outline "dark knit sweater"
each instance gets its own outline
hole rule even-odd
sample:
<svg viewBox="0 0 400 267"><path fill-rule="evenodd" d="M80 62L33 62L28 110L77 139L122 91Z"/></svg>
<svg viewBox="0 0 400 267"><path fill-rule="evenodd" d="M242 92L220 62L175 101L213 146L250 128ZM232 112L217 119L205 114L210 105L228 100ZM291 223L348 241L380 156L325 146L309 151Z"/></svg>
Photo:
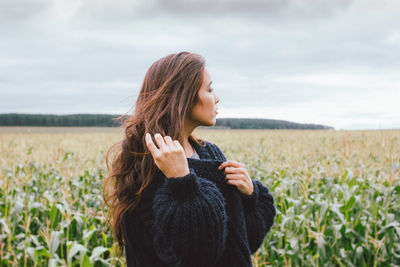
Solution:
<svg viewBox="0 0 400 267"><path fill-rule="evenodd" d="M226 183L224 171L218 169L218 165L227 160L221 150L213 143L205 141L206 146L200 146L189 138L190 142L199 155L200 159L187 158L190 173L185 176L176 178L166 178L160 170L154 181L148 189L144 191L139 206L132 211L126 212L123 216L123 221L127 266L140 267L176 266L187 267L226 267L244 267L253 266L250 257L262 244L265 236L273 224L276 211L274 204L274 200L267 187L257 180L252 180L254 187L254 191L249 197L239 192L235 186Z"/></svg>

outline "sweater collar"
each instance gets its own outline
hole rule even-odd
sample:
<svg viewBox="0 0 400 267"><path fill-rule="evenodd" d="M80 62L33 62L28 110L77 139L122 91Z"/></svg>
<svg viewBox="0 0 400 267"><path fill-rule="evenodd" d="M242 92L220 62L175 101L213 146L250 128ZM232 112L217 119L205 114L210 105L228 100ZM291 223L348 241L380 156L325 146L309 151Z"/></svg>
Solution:
<svg viewBox="0 0 400 267"><path fill-rule="evenodd" d="M189 140L190 143L194 148L198 154L201 160L202 159L212 159L212 157L207 146L208 146L207 142L203 140L199 143L203 143L203 145L201 145L197 144L195 140L194 140L189 136L188 140Z"/></svg>
<svg viewBox="0 0 400 267"><path fill-rule="evenodd" d="M189 136L188 140L192 146L197 152L200 158L200 159L191 158L187 158L189 168L204 168L204 166L207 168L214 166L215 170L223 161L216 160L212 155L209 148L209 144L204 140L200 141L201 145L198 144ZM165 180L165 176L164 175L159 168L157 171L156 178L158 182L161 182Z"/></svg>

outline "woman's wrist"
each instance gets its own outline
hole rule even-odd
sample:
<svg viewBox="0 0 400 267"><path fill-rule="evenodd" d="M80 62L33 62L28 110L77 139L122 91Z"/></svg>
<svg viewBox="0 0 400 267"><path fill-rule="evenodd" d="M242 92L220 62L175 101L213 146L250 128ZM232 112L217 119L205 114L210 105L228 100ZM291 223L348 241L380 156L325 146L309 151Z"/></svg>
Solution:
<svg viewBox="0 0 400 267"><path fill-rule="evenodd" d="M182 171L171 173L167 173L169 174L165 175L168 179L173 178L178 178L183 177L189 174L190 173L189 169L184 170L182 173Z"/></svg>

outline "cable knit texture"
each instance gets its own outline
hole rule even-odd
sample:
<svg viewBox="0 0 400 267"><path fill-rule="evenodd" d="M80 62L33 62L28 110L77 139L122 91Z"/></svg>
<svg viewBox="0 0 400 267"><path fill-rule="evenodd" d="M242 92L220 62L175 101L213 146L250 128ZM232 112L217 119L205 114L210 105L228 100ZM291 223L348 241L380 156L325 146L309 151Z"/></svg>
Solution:
<svg viewBox="0 0 400 267"><path fill-rule="evenodd" d="M190 139L188 139L199 155L200 159L187 158L190 173L182 177L166 178L160 170L150 187L145 190L138 206L135 210L126 212L123 216L123 221L127 266L138 267L146 266L207 267L247 267L252 266L250 255L257 251L274 222L276 211L274 204L274 200L267 187L257 180L252 180L254 187L253 193L249 196L240 193L235 186L226 183L224 171L218 169L218 165L227 160L221 150L213 143L205 141L206 145L202 147Z"/></svg>

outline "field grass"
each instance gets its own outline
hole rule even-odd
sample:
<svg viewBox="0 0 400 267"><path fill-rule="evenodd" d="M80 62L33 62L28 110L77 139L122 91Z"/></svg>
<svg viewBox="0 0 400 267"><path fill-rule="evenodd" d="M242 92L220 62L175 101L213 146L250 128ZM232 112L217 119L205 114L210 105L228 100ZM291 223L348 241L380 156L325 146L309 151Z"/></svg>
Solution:
<svg viewBox="0 0 400 267"><path fill-rule="evenodd" d="M194 135L215 143L223 150L227 158L245 163L252 179L260 180L272 191L278 211L274 225L266 237L262 246L252 257L254 266L394 266L400 263L400 130L354 131L224 130L213 130L197 129ZM117 128L52 128L0 127L0 266L125 266L125 259L114 257L114 245L110 229L106 225L101 209L102 198L101 194L102 182L106 175L105 152L110 146L121 139L121 130Z"/></svg>

